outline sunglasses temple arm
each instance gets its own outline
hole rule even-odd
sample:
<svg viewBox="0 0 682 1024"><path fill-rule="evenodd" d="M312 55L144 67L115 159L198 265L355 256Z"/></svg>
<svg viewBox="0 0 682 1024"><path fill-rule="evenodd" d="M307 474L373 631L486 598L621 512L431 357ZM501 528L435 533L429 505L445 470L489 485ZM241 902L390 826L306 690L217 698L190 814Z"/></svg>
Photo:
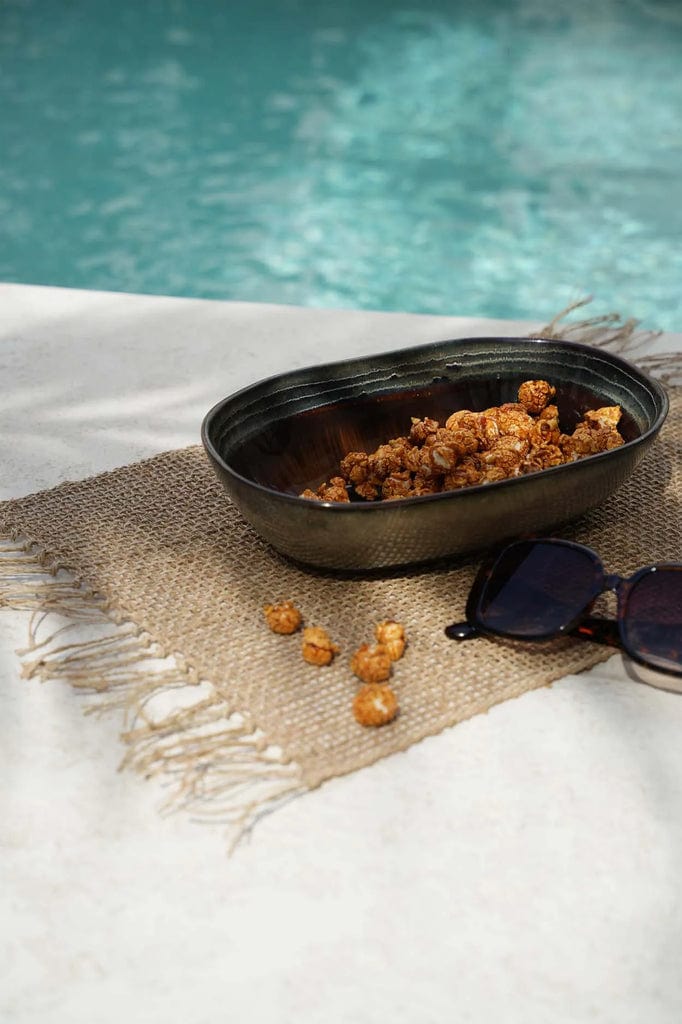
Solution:
<svg viewBox="0 0 682 1024"><path fill-rule="evenodd" d="M621 643L617 621L589 616L582 620L579 624L569 631L569 635L614 647L620 647ZM457 622L445 627L445 634L450 640L464 641L481 635L478 629L473 625L467 622Z"/></svg>
<svg viewBox="0 0 682 1024"><path fill-rule="evenodd" d="M621 642L617 620L588 616L569 632L574 636L615 647L621 647Z"/></svg>
<svg viewBox="0 0 682 1024"><path fill-rule="evenodd" d="M461 622L453 623L445 628L445 634L449 639L461 641L473 638L480 635L476 627L466 622Z"/></svg>

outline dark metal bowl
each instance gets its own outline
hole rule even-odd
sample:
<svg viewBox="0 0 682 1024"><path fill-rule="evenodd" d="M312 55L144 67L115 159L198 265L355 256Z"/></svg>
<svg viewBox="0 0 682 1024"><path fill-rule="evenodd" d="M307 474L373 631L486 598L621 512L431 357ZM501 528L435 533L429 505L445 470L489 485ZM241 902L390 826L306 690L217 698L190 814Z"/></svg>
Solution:
<svg viewBox="0 0 682 1024"><path fill-rule="evenodd" d="M628 362L601 349L563 340L479 338L448 341L293 371L256 383L219 402L204 418L201 440L226 491L255 530L278 551L311 566L346 570L365 570L422 562L485 547L515 535L547 531L602 502L627 479L654 440L668 413L665 389ZM569 433L587 409L619 404L623 412L620 429L626 441L624 446L572 463L499 482L434 495L372 503L331 504L301 499L298 494L335 474L340 458L351 450L372 451L379 443L408 432L412 415L442 420L458 408L482 409L515 400L520 381L542 378L556 386L561 428Z"/></svg>

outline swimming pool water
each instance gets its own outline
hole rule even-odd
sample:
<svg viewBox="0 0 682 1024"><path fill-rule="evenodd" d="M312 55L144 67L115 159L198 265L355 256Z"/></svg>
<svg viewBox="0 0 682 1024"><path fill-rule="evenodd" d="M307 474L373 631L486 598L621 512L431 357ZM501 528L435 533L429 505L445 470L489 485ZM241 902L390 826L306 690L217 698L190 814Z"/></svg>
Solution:
<svg viewBox="0 0 682 1024"><path fill-rule="evenodd" d="M617 309L653 327L682 331L682 6L663 0L517 0L427 1L420 7L385 0L230 2L223 0L120 0L112 5L82 0L0 0L0 279L78 287L315 305L529 318L551 316L570 300L592 292L597 313Z"/></svg>

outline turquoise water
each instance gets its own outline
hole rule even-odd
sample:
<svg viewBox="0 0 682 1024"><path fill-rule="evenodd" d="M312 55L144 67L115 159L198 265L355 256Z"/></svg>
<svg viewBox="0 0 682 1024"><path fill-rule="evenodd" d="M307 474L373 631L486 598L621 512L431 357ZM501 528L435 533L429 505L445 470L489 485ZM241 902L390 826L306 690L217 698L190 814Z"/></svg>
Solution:
<svg viewBox="0 0 682 1024"><path fill-rule="evenodd" d="M585 292L596 295L595 312L617 309L652 326L682 331L682 4L660 0L427 2L420 8L386 0L230 2L215 0L120 0L115 4L67 0L0 0L0 279L90 288L329 306L531 318L549 316Z"/></svg>

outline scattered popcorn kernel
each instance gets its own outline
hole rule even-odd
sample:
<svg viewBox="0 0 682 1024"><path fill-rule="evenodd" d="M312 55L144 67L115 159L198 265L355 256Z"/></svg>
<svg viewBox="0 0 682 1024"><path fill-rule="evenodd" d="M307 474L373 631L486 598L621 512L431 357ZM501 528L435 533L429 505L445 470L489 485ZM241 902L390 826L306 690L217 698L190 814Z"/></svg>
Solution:
<svg viewBox="0 0 682 1024"><path fill-rule="evenodd" d="M324 629L316 626L311 626L303 629L302 652L304 660L311 664L321 666L330 664L340 649L337 645L333 643Z"/></svg>
<svg viewBox="0 0 682 1024"><path fill-rule="evenodd" d="M370 645L365 643L355 652L351 659L350 666L355 675L367 683L379 683L389 678L392 668L391 658L386 648L382 644Z"/></svg>
<svg viewBox="0 0 682 1024"><path fill-rule="evenodd" d="M375 625L375 635L377 642L385 648L392 662L401 658L405 650L406 642L404 627L398 622L391 620L386 620Z"/></svg>
<svg viewBox="0 0 682 1024"><path fill-rule="evenodd" d="M286 601L276 605L265 605L263 610L267 624L272 631L279 634L291 634L297 631L300 627L302 623L302 617L300 612L291 601Z"/></svg>
<svg viewBox="0 0 682 1024"><path fill-rule="evenodd" d="M396 716L399 710L396 696L392 689L386 684L367 684L360 689L353 702L353 713L357 722L364 726L380 726L391 722Z"/></svg>

